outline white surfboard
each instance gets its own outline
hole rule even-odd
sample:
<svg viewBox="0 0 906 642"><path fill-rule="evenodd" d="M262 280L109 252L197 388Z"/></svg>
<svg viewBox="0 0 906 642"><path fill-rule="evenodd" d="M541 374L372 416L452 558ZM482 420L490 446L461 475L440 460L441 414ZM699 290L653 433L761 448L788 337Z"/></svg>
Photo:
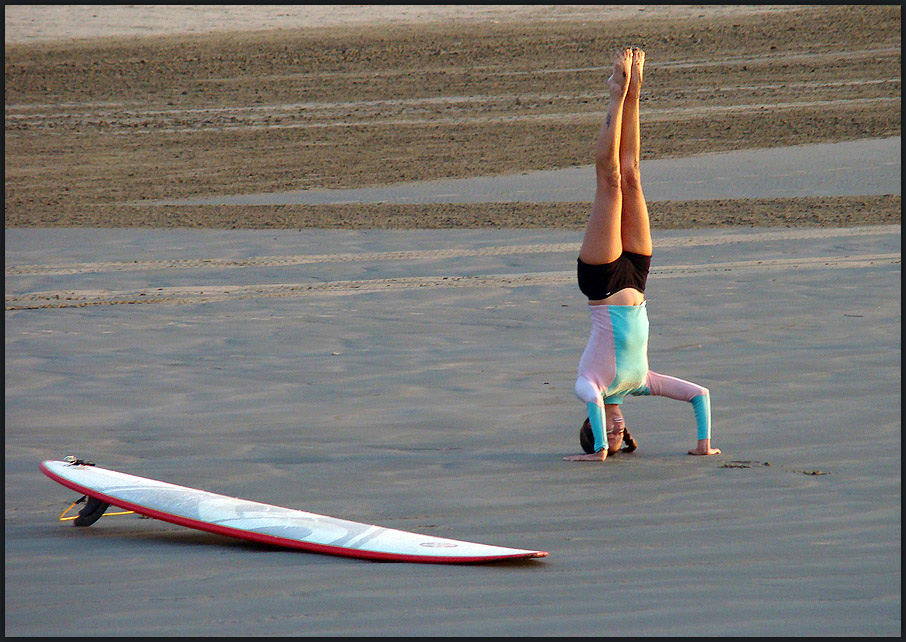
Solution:
<svg viewBox="0 0 906 642"><path fill-rule="evenodd" d="M547 552L510 548L425 535L371 525L235 498L83 464L49 460L41 463L41 471L53 480L79 493L145 516L204 531L267 544L321 553L377 560L440 563L470 563L547 557Z"/></svg>

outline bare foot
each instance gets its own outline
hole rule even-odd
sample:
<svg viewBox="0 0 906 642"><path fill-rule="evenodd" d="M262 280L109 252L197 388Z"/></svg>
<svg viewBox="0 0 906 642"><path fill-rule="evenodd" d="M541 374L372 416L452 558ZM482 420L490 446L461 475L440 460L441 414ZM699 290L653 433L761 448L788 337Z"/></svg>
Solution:
<svg viewBox="0 0 906 642"><path fill-rule="evenodd" d="M639 96L643 78L643 72L645 57L644 51L635 46L632 50L632 59L630 75L630 79L627 91L627 96L637 99Z"/></svg>
<svg viewBox="0 0 906 642"><path fill-rule="evenodd" d="M620 98L625 97L629 84L630 69L632 65L632 50L629 48L624 48L614 53L614 69L612 74L607 81L611 96Z"/></svg>
<svg viewBox="0 0 906 642"><path fill-rule="evenodd" d="M718 455L722 453L719 449L710 447L710 439L702 439L698 441L697 448L687 452L691 455L702 456Z"/></svg>
<svg viewBox="0 0 906 642"><path fill-rule="evenodd" d="M602 462L606 460L607 454L607 449L603 449L595 453L567 456L563 458L566 461L593 462Z"/></svg>

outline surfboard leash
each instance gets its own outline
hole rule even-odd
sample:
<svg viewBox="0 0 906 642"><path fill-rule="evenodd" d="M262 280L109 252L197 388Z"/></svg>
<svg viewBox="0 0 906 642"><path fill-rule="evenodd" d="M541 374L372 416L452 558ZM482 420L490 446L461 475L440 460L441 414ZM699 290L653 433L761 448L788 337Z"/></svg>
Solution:
<svg viewBox="0 0 906 642"><path fill-rule="evenodd" d="M83 495L67 507L59 517L57 521L74 521L76 526L89 526L95 522L103 516L115 516L133 514L135 511L120 511L108 513L105 512L110 505L99 500ZM67 516L67 513L78 504L85 502L86 506L76 515Z"/></svg>

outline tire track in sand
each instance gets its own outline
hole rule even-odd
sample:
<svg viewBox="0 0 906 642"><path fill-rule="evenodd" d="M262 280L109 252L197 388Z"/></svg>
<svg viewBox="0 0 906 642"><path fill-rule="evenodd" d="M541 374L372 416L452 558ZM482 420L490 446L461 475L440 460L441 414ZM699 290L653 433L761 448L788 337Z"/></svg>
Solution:
<svg viewBox="0 0 906 642"><path fill-rule="evenodd" d="M340 281L317 283L264 284L236 286L202 286L146 288L126 291L80 290L37 292L5 296L6 311L36 309L68 308L101 305L141 304L154 303L178 305L264 297L296 297L308 295L345 295L426 288L432 289L454 287L512 287L566 284L576 279L574 271L545 272L467 276L430 276ZM901 253L881 253L839 257L829 256L804 258L751 260L705 264L665 266L652 269L652 278L667 278L699 274L740 272L785 271L791 269L841 269L881 267L901 264Z"/></svg>
<svg viewBox="0 0 906 642"><path fill-rule="evenodd" d="M236 259L218 258L192 258L94 262L59 264L5 265L5 276L52 276L129 271L221 269L265 267L285 267L308 264L418 260L434 260L478 256L502 256L524 254L578 252L580 242L570 243L512 245L471 248L453 248L365 253L343 253L308 255L263 256ZM845 228L801 228L720 234L694 237L657 239L656 248L707 246L734 243L761 243L775 241L820 239L882 235L900 232L901 227L888 225Z"/></svg>

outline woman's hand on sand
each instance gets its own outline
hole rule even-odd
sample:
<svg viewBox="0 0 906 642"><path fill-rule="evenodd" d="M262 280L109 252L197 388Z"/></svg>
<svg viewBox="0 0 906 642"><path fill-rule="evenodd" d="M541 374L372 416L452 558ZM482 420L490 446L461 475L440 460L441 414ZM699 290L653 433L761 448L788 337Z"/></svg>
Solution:
<svg viewBox="0 0 906 642"><path fill-rule="evenodd" d="M603 449L595 453L567 456L562 459L569 461L592 462L603 462L607 456L607 450Z"/></svg>

